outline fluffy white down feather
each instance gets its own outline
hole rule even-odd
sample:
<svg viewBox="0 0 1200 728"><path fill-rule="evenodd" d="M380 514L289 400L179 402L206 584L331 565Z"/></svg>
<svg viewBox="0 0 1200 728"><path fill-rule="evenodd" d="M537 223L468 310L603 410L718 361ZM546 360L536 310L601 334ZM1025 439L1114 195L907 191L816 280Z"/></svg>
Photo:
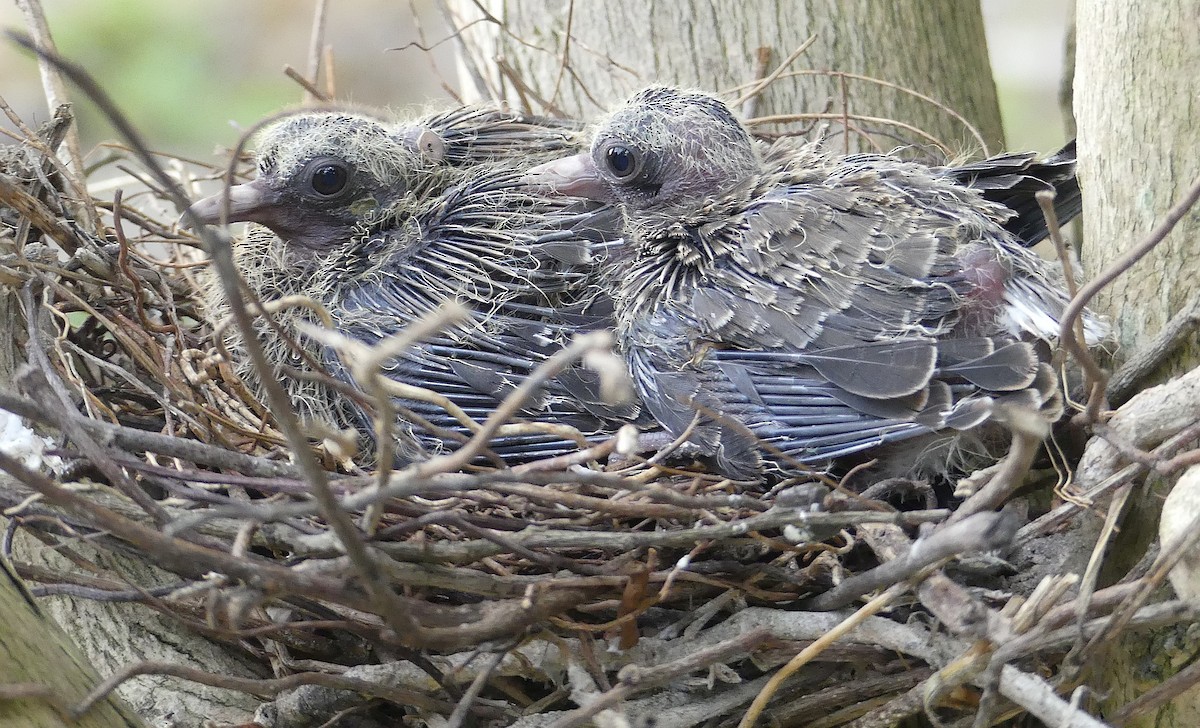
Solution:
<svg viewBox="0 0 1200 728"><path fill-rule="evenodd" d="M22 462L28 469L41 471L44 467L57 472L62 466L62 459L56 456L45 456L45 450L54 446L53 440L36 434L33 430L26 426L19 416L0 409L0 451Z"/></svg>

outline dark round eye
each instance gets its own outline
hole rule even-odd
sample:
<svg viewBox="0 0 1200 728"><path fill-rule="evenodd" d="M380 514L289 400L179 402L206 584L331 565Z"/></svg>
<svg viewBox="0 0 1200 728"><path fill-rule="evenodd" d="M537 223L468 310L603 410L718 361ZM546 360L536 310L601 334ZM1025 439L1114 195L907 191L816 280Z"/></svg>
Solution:
<svg viewBox="0 0 1200 728"><path fill-rule="evenodd" d="M336 195L344 190L349 180L348 170L343 165L332 163L326 163L314 168L311 174L310 183L311 189L319 195L328 197Z"/></svg>
<svg viewBox="0 0 1200 728"><path fill-rule="evenodd" d="M637 166L637 160L634 152L625 146L614 145L607 148L604 153L604 161L611 173L618 178L624 178L633 174Z"/></svg>

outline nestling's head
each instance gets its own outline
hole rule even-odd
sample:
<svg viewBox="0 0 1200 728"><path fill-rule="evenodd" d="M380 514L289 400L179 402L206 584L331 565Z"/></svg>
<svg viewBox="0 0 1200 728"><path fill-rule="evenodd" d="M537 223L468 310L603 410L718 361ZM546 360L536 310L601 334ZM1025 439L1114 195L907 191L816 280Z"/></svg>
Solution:
<svg viewBox="0 0 1200 728"><path fill-rule="evenodd" d="M530 182L551 187L560 193L619 203L629 214L650 213L677 216L702 207L705 202L731 192L759 171L760 163L750 136L722 101L705 94L656 85L638 93L599 123L589 152L536 167L526 176Z"/></svg>
<svg viewBox="0 0 1200 728"><path fill-rule="evenodd" d="M414 129L392 129L380 120L349 112L323 111L291 115L263 129L256 141L258 172L256 180L229 188L229 222L255 222L267 227L289 245L318 252L351 238L356 224L404 194L422 168L439 163L440 145ZM219 222L223 194L219 193L194 204L191 210L203 223Z"/></svg>

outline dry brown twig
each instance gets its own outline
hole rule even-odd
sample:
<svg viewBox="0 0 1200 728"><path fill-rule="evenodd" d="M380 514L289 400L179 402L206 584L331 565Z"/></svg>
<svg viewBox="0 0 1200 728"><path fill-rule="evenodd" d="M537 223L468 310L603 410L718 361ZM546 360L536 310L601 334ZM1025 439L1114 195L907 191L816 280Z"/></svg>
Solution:
<svg viewBox="0 0 1200 728"><path fill-rule="evenodd" d="M1077 293L1063 313L1060 325L1059 340L1071 353L1090 379L1089 399L1085 410L1082 414L1085 422L1090 424L1098 421L1108 380L1108 374L1102 370L1088 351L1085 343L1075 337L1076 322L1093 297L1161 243L1177 224L1200 199L1200 181L1198 179L1146 237L1094 278Z"/></svg>
<svg viewBox="0 0 1200 728"><path fill-rule="evenodd" d="M769 74L765 74L765 66L770 56L770 48L759 49L759 65L764 67L764 73L756 77L751 83L750 88L744 91L742 95L730 103L731 107L742 107L744 118L753 118L755 108L752 102L759 98L764 90L771 84L815 42L818 36L814 34L808 38L795 49Z"/></svg>
<svg viewBox="0 0 1200 728"><path fill-rule="evenodd" d="M88 197L84 192L86 185L84 178L85 168L77 131L73 127L67 130L65 139L66 155L70 165L64 175L76 193L78 202L74 207L77 216L86 223L89 230L100 231L99 222L94 211L85 201ZM39 46L54 51L56 47L43 9L39 0L18 0L17 4L25 18L26 24ZM39 58L39 68L42 78L44 91L50 114L57 114L59 108L70 105L66 90L57 68L48 61Z"/></svg>
<svg viewBox="0 0 1200 728"><path fill-rule="evenodd" d="M1191 339L1200 328L1200 293L1190 299L1163 327L1151 342L1128 358L1109 380L1107 391L1108 400L1115 405L1124 404L1136 391L1136 387L1152 374L1182 345Z"/></svg>
<svg viewBox="0 0 1200 728"><path fill-rule="evenodd" d="M849 113L847 80L855 80L892 89L927 103L959 122L979 146L980 152L985 156L990 154L988 146L978 129L959 113L938 101L913 89L870 76L843 71L810 69L784 71L785 67L790 64L786 62L777 69L772 81L798 76L809 75L827 76L838 79L843 93L842 112L837 114L826 113L818 115L810 115L803 118L822 119L839 119L844 127L857 133L866 140L871 137L860 129L855 128L850 120L858 118ZM864 121L881 122L886 125L895 125L908 131L915 131L895 120L860 117ZM759 84L752 83L727 90L730 94ZM949 146L933 138L934 143L946 153L950 153ZM754 121L755 114L747 111L742 117ZM779 119L783 123L802 119L798 117ZM736 104L750 94L746 91ZM806 41L801 50L807 49L810 43Z"/></svg>

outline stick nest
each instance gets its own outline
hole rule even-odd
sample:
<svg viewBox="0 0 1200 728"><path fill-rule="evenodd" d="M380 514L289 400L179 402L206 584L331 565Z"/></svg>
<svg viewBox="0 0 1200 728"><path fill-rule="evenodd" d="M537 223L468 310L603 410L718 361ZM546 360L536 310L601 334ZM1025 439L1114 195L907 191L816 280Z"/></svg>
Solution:
<svg viewBox="0 0 1200 728"><path fill-rule="evenodd" d="M318 482L298 462L273 416L243 388L219 353L198 301L195 267L203 258L197 237L178 229L158 187L122 147L111 147L102 171L120 170L122 188L143 190L122 198L111 182L82 187L54 156L70 120L67 110L6 152L0 172L0 291L22 320L13 331L25 360L0 406L61 437L42 457L55 464L49 476L6 457L1 499L9 519L4 549L39 595L137 602L173 616L251 666L244 676L177 666L172 675L257 696L265 725L377 724L480 725L732 725L762 712L779 725L884 726L923 713L944 718L1000 720L1021 708L1048 717L1071 709L1059 695L1081 680L1102 642L1132 625L1183 623L1195 610L1178 602L1143 606L1158 571L1147 560L1120 584L1100 591L1079 557L1103 546L1112 530L1094 529L1079 539L1048 548L1099 495L1143 472L1117 463L1080 474L1064 499L1021 498L1025 513L999 508L1025 482L1036 440L1018 430L1002 468L952 515L926 484L891 481L852 491L815 473L768 489L639 460L606 470L604 449L510 469L464 467L448 456L380 476L344 465L329 442L313 439L309 448L325 469ZM16 532L27 532L71 555L77 569L47 569L11 553ZM155 583L137 582L74 549L80 542L160 569ZM219 173L169 161L182 182ZM1188 431L1136 446L1182 448ZM106 687L155 668L135 665L113 677ZM338 504L335 519L319 491Z"/></svg>

